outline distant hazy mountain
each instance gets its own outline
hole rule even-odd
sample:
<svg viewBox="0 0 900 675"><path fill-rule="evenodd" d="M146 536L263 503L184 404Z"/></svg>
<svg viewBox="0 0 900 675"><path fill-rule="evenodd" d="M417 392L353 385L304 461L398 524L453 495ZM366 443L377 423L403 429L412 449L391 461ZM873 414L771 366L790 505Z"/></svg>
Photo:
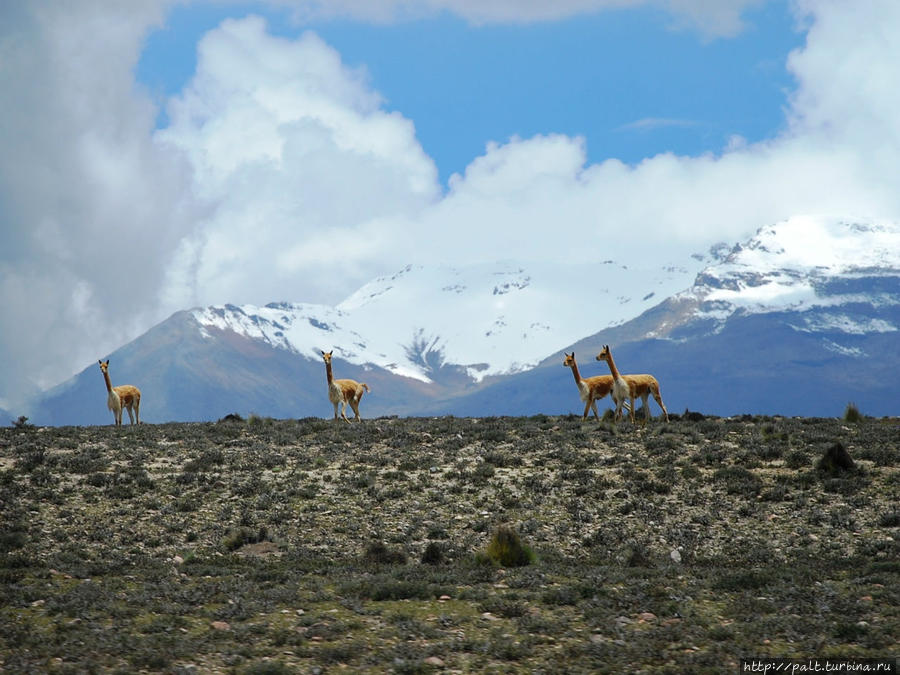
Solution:
<svg viewBox="0 0 900 675"><path fill-rule="evenodd" d="M469 267L409 267L369 283L336 307L276 302L265 307L224 305L179 312L110 356L112 384L135 384L143 390L142 418L149 422L216 419L230 412L280 417L331 416L320 351L335 349L335 376L364 380L373 388L361 405L362 416L424 414L490 415L577 412L582 411L570 370L562 368L562 350L575 348L583 376L609 371L593 358L603 344L610 344L621 371L656 373L670 411L695 410L720 414L751 412L835 416L852 400L868 415L900 413L898 329L900 325L900 224L803 217L762 228L749 240L732 248L718 246L710 260L693 258L677 269L639 270L608 261L589 266L502 263ZM70 424L110 423L103 380L95 362L73 379L47 393L31 413L37 423Z"/></svg>

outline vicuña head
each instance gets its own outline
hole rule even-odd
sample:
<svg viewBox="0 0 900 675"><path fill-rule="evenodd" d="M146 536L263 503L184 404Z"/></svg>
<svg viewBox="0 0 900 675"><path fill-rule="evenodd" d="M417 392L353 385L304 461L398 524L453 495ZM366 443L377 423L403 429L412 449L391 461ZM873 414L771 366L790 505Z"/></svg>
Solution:
<svg viewBox="0 0 900 675"><path fill-rule="evenodd" d="M564 352L565 358L563 363L564 367L571 367L576 364L575 357L575 353L574 351L570 354Z"/></svg>
<svg viewBox="0 0 900 675"><path fill-rule="evenodd" d="M333 378L332 361L333 350L326 352L320 350L326 367L329 399L334 407L334 420L338 419L338 409L340 405L340 416L349 423L345 413L347 404L351 407L355 414L355 419L361 422L358 406L363 393L370 391L368 385L351 379L337 379Z"/></svg>

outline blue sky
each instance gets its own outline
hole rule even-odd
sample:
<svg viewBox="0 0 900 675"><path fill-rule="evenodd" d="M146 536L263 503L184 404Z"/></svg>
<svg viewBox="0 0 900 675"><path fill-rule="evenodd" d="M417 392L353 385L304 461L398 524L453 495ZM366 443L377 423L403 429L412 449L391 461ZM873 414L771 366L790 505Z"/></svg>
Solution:
<svg viewBox="0 0 900 675"><path fill-rule="evenodd" d="M334 306L371 280L411 265L479 266L502 261L562 269L611 259L634 270L682 269L688 277L713 244L742 242L761 227L802 214L900 220L900 40L900 4L895 0L576 0L144 0L137 2L33 0L0 3L0 147L0 294L5 312L0 328L0 407L8 408L94 362L180 309L226 303L310 302ZM587 307L585 335L604 328L591 278L561 301Z"/></svg>
<svg viewBox="0 0 900 675"><path fill-rule="evenodd" d="M372 87L384 97L384 106L413 120L422 147L436 161L443 183L484 151L487 142L551 133L585 137L590 163L614 157L631 164L663 152L685 155L721 152L735 134L753 143L776 135L783 126L786 100L796 83L784 67L790 51L802 45L805 37L785 2L771 2L744 12L745 30L735 37L706 37L688 27L674 28L670 14L653 7L622 9L548 22L508 25L475 25L447 12L428 19L403 21L387 25L349 19L315 20L297 25L287 10L260 4L178 6L168 14L165 26L149 34L135 74L158 98L177 94L194 75L197 41L226 18L255 14L265 18L271 34L291 38L312 29L339 52L346 66L365 68ZM165 126L167 119L162 107L158 124Z"/></svg>

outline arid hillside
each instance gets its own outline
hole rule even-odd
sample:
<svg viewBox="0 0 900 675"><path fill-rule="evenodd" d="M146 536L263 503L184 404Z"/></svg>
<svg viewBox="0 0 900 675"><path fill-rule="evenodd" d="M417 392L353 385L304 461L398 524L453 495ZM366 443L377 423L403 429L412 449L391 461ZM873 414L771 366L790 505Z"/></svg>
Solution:
<svg viewBox="0 0 900 675"><path fill-rule="evenodd" d="M900 419L853 420L762 417L712 418L688 414L634 427L571 417L465 418L379 418L352 425L323 420L228 419L215 423L104 427L0 428L0 669L10 672L323 673L349 669L374 673L483 672L736 672L740 657L895 657L900 612Z"/></svg>

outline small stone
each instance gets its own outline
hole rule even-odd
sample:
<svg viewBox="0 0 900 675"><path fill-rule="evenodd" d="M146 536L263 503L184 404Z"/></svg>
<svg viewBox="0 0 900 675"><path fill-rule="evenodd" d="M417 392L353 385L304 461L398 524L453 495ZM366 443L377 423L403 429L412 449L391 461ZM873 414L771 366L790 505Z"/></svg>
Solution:
<svg viewBox="0 0 900 675"><path fill-rule="evenodd" d="M430 656L423 660L425 664L437 667L444 667L444 661L438 657L434 656Z"/></svg>
<svg viewBox="0 0 900 675"><path fill-rule="evenodd" d="M227 631L231 629L230 624L224 621L215 621L210 624L214 630Z"/></svg>
<svg viewBox="0 0 900 675"><path fill-rule="evenodd" d="M682 556L680 552L676 549L673 549L670 554L670 558L676 563L681 563L682 561Z"/></svg>
<svg viewBox="0 0 900 675"><path fill-rule="evenodd" d="M648 622L656 620L656 615L651 612L644 612L640 614L639 613L638 617L640 621Z"/></svg>

